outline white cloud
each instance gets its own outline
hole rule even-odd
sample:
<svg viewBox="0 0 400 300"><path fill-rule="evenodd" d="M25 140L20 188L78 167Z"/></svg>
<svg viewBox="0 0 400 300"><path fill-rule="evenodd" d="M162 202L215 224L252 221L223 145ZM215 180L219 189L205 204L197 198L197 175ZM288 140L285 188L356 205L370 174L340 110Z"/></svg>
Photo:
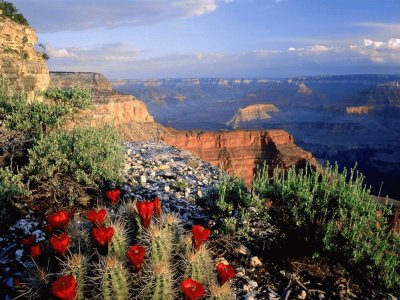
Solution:
<svg viewBox="0 0 400 300"><path fill-rule="evenodd" d="M352 51L362 56L364 56L376 63L398 63L400 60L400 38L392 38L386 41L376 41L369 39L364 39L362 45L352 45L348 48Z"/></svg>
<svg viewBox="0 0 400 300"><path fill-rule="evenodd" d="M49 56L55 58L76 58L77 56L76 54L65 48L55 48L48 46L46 46L46 50Z"/></svg>
<svg viewBox="0 0 400 300"><path fill-rule="evenodd" d="M113 28L123 26L135 26L151 24L177 19L195 17L215 11L218 6L219 0L112 0L78 0L60 1L38 0L14 0L15 4L37 30L41 32L54 32L68 30L83 30L102 27Z"/></svg>
<svg viewBox="0 0 400 300"><path fill-rule="evenodd" d="M328 45L316 44L305 47L291 47L286 50L259 49L237 54L232 54L217 52L180 53L162 56L152 56L152 52L145 52L123 43L101 45L90 48L54 48L47 46L50 57L49 65L52 70L73 71L93 71L102 73L111 78L191 77L258 76L275 76L339 74L354 73L389 73L398 71L400 66L400 39L393 38L385 41L370 39L365 39L352 45Z"/></svg>

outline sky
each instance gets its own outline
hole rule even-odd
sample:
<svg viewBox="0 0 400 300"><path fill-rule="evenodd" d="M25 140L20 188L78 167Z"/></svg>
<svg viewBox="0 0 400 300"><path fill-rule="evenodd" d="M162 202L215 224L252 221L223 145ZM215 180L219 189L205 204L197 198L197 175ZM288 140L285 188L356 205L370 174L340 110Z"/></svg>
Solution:
<svg viewBox="0 0 400 300"><path fill-rule="evenodd" d="M24 14L31 26L37 30L39 42L45 45L50 58L48 62L51 71L88 71L99 72L111 79L190 78L204 77L255 78L287 77L309 75L336 75L343 74L400 73L400 0L9 0Z"/></svg>

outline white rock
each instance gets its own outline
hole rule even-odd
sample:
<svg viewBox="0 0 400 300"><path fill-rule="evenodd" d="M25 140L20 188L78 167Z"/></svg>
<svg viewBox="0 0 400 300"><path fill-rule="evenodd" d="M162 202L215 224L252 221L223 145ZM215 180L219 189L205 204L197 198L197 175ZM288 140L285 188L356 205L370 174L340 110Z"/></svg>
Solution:
<svg viewBox="0 0 400 300"><path fill-rule="evenodd" d="M166 193L170 192L170 186L166 185L164 186L164 190Z"/></svg>
<svg viewBox="0 0 400 300"><path fill-rule="evenodd" d="M235 247L235 252L239 254L250 256L251 254L251 253L250 249L245 246L242 244L240 244L236 249Z"/></svg>
<svg viewBox="0 0 400 300"><path fill-rule="evenodd" d="M252 259L251 260L250 262L251 266L255 267L260 266L262 266L263 265L259 258L257 257L259 256L254 256L250 258Z"/></svg>
<svg viewBox="0 0 400 300"><path fill-rule="evenodd" d="M147 179L145 175L141 175L140 178L140 183L143 184L147 182Z"/></svg>

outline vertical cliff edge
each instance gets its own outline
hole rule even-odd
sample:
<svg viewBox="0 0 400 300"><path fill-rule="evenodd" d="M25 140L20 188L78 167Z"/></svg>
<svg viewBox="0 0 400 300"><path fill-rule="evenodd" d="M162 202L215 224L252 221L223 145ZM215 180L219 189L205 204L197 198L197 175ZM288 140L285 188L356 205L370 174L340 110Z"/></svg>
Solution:
<svg viewBox="0 0 400 300"><path fill-rule="evenodd" d="M9 85L11 90L21 94L25 94L29 100L40 99L39 92L48 88L50 80L49 72L45 61L41 53L37 52L34 47L38 40L35 30L28 26L19 24L7 18L0 17L0 76L6 79Z"/></svg>
<svg viewBox="0 0 400 300"><path fill-rule="evenodd" d="M262 165L264 162L269 165L271 169L277 167L288 168L294 165L300 167L304 167L308 161L311 165L316 165L316 161L312 154L302 149L294 144L293 136L283 130L238 130L236 131L204 132L187 131L176 131L169 135L161 138L168 144L180 148L188 150L204 160L225 170L229 174L241 177L245 180L246 184L250 185L258 165Z"/></svg>

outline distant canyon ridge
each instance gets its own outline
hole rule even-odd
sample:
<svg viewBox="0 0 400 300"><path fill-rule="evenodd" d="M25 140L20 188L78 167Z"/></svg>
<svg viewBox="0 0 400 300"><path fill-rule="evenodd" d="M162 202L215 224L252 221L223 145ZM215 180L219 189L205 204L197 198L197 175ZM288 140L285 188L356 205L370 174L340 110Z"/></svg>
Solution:
<svg viewBox="0 0 400 300"><path fill-rule="evenodd" d="M314 154L321 164L326 161L338 162L340 166L352 167L357 162L357 169L367 176L366 185L372 185L373 193L400 199L400 190L398 186L400 179L400 75L345 75L341 76L317 76L280 79L227 79L223 78L142 80L112 80L113 88L122 93L130 94L144 101L155 120L163 125L183 130L230 130L234 129L249 130L284 129L292 134L298 145Z"/></svg>

